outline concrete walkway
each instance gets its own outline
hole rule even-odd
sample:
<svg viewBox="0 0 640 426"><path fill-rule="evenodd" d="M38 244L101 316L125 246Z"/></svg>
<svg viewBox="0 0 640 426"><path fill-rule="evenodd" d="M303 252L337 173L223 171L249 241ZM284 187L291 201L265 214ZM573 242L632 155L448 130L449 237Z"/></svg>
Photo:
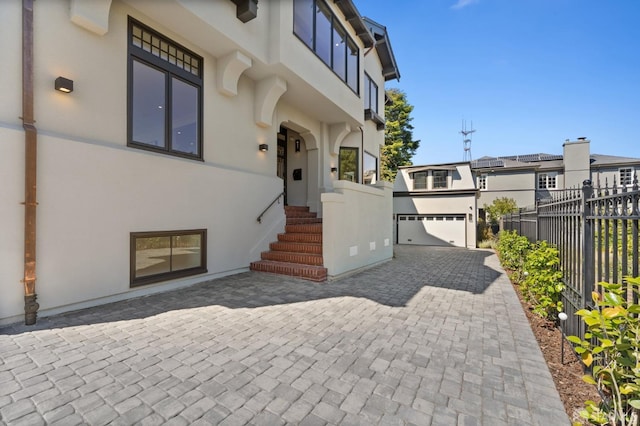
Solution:
<svg viewBox="0 0 640 426"><path fill-rule="evenodd" d="M19 425L58 424L120 424L327 425L570 425L554 385L518 300L495 255L490 251L449 248L397 246L395 260L354 275L321 285L291 278L250 272L167 293L121 302L39 320L37 327L16 326L0 328L0 424Z"/></svg>

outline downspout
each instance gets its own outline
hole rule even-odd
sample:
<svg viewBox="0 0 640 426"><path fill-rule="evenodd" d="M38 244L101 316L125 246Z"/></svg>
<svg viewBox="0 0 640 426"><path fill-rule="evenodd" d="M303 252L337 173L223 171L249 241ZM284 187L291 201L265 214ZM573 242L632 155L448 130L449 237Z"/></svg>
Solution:
<svg viewBox="0 0 640 426"><path fill-rule="evenodd" d="M22 281L24 285L24 295L25 325L35 325L39 306L36 300L35 284L36 278L36 205L37 137L37 130L35 126L34 113L33 22L33 0L23 0L22 16L23 20L23 102L22 120L25 133L25 194L24 249L24 277Z"/></svg>
<svg viewBox="0 0 640 426"><path fill-rule="evenodd" d="M365 155L364 146L364 131L363 126L359 126L359 128L361 132L361 160L360 177L360 181L363 185L364 183L364 153Z"/></svg>

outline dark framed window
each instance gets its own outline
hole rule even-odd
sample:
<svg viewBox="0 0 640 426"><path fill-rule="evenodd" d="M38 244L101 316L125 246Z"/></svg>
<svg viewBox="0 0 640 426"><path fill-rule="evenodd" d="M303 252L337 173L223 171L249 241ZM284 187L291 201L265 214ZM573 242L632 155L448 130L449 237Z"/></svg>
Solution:
<svg viewBox="0 0 640 426"><path fill-rule="evenodd" d="M438 189L447 188L447 180L448 172L445 170L434 170L433 173L433 187L434 189Z"/></svg>
<svg viewBox="0 0 640 426"><path fill-rule="evenodd" d="M202 81L203 59L191 51L135 20L129 17L128 81L128 146L189 158L202 159Z"/></svg>
<svg viewBox="0 0 640 426"><path fill-rule="evenodd" d="M132 287L182 277L199 274L207 272L206 261L207 233L205 229L194 230L130 233L130 255L131 259L130 272L130 283Z"/></svg>
<svg viewBox="0 0 640 426"><path fill-rule="evenodd" d="M378 180L378 158L368 152L364 151L363 158L363 184L375 184Z"/></svg>
<svg viewBox="0 0 640 426"><path fill-rule="evenodd" d="M413 174L413 188L414 190L419 189L427 189L427 172L417 172Z"/></svg>
<svg viewBox="0 0 640 426"><path fill-rule="evenodd" d="M378 87L376 84L366 72L364 75L364 98L365 110L369 109L377 114L378 112Z"/></svg>
<svg viewBox="0 0 640 426"><path fill-rule="evenodd" d="M359 148L341 147L339 153L339 180L346 180L357 183L359 182L359 168L358 166Z"/></svg>
<svg viewBox="0 0 640 426"><path fill-rule="evenodd" d="M294 21L293 26L294 34L306 45L343 81L357 94L359 94L359 49L357 45L349 36L344 28L324 0L294 0Z"/></svg>

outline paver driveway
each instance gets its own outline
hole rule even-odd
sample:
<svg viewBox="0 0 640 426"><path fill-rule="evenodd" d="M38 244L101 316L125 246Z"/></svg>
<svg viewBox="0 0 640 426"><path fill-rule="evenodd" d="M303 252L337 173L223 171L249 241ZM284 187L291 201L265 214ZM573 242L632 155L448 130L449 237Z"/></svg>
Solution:
<svg viewBox="0 0 640 426"><path fill-rule="evenodd" d="M569 425L545 363L514 291L491 251L397 245L395 260L346 278L323 284L266 274L248 272L175 291L42 319L36 327L14 326L0 329L0 421L11 425L64 424L181 424L276 425L280 424L445 425Z"/></svg>

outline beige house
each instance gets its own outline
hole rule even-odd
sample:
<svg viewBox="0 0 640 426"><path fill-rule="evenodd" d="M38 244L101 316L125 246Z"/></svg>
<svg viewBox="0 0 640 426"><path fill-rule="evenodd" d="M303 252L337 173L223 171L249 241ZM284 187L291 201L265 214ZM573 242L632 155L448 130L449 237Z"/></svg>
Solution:
<svg viewBox="0 0 640 426"><path fill-rule="evenodd" d="M476 229L477 191L469 162L400 167L396 177L393 196L394 228L394 241L399 244L440 245L472 248L476 246Z"/></svg>
<svg viewBox="0 0 640 426"><path fill-rule="evenodd" d="M384 84L400 77L385 27L361 16L352 1L298 0L266 1L246 0L45 0L0 2L0 26L5 76L0 82L0 175L4 184L0 186L0 323L35 320L35 312L44 315L177 288L254 268L321 281L392 258L392 185L378 181L379 152L384 140Z"/></svg>

